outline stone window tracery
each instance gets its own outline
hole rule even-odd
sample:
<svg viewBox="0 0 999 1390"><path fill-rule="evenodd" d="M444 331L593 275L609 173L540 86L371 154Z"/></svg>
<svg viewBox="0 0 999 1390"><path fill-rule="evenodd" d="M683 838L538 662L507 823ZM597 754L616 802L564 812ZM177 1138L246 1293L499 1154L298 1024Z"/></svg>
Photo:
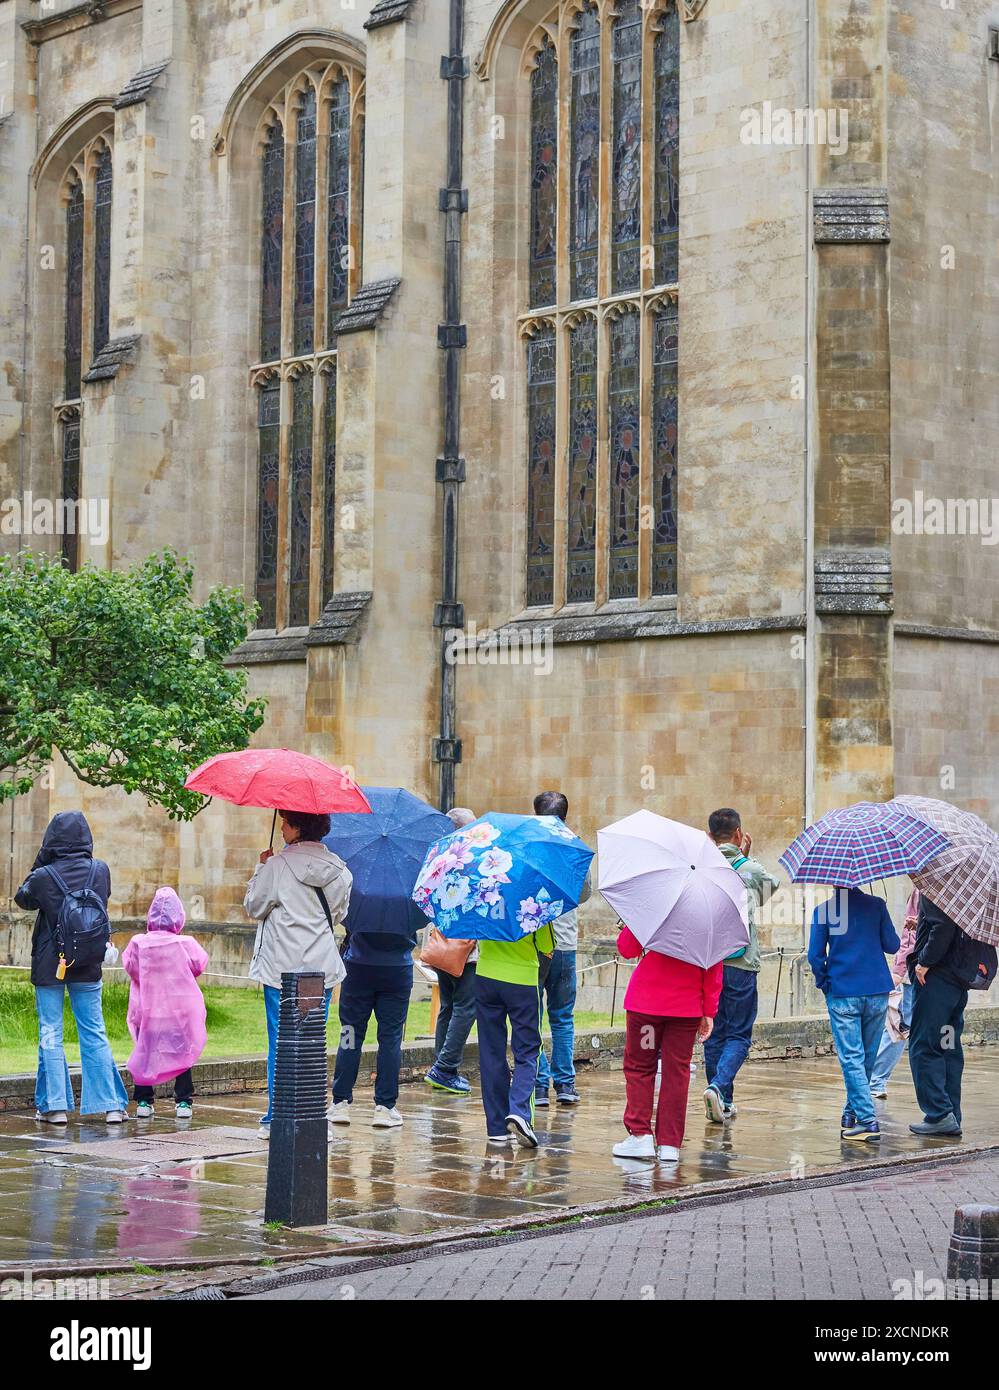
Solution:
<svg viewBox="0 0 999 1390"><path fill-rule="evenodd" d="M260 628L300 628L315 623L334 590L333 546L336 451L336 323L360 287L361 214L363 195L364 75L356 66L337 60L310 64L270 99L257 129L259 196L259 361L251 367L251 380L257 391L258 448L256 586Z"/></svg>
<svg viewBox="0 0 999 1390"><path fill-rule="evenodd" d="M527 43L524 72L529 88L526 309L519 321L526 354L527 439L526 604L533 608L656 598L676 594L680 17L675 0L559 0Z"/></svg>

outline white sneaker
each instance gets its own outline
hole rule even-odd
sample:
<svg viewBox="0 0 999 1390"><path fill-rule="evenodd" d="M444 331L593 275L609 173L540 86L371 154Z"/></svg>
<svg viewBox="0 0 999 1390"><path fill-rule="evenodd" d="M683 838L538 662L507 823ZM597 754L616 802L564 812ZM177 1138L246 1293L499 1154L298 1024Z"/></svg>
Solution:
<svg viewBox="0 0 999 1390"><path fill-rule="evenodd" d="M637 1136L631 1135L626 1139L614 1145L612 1152L615 1157L623 1158L655 1160L656 1156L656 1149L654 1139L651 1134Z"/></svg>
<svg viewBox="0 0 999 1390"><path fill-rule="evenodd" d="M656 1157L660 1163L675 1163L679 1161L680 1154L678 1148L667 1145L659 1145L657 1151Z"/></svg>
<svg viewBox="0 0 999 1390"><path fill-rule="evenodd" d="M67 1113L63 1111L42 1112L36 1109L35 1117L36 1121L42 1122L54 1125L63 1125L67 1124Z"/></svg>
<svg viewBox="0 0 999 1390"><path fill-rule="evenodd" d="M261 1122L257 1131L257 1137L266 1142L269 1142L270 1134L270 1124Z"/></svg>
<svg viewBox="0 0 999 1390"><path fill-rule="evenodd" d="M144 1101L137 1104L135 1112L135 1117L145 1119L154 1117L154 1107L153 1103Z"/></svg>
<svg viewBox="0 0 999 1390"><path fill-rule="evenodd" d="M383 1127L388 1128L402 1126L403 1118L398 1109L375 1105L372 1123L372 1127Z"/></svg>
<svg viewBox="0 0 999 1390"><path fill-rule="evenodd" d="M350 1101L346 1101L336 1102L331 1104L327 1112L327 1118L330 1123L337 1124L351 1124L350 1107Z"/></svg>
<svg viewBox="0 0 999 1390"><path fill-rule="evenodd" d="M120 1124L128 1119L128 1115L123 1110L112 1110L106 1113L106 1124Z"/></svg>

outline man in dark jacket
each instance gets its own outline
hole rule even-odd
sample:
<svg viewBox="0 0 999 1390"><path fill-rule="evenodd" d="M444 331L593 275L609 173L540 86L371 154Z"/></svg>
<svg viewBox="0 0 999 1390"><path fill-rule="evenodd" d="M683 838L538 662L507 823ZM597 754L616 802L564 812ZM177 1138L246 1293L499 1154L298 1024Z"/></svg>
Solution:
<svg viewBox="0 0 999 1390"><path fill-rule="evenodd" d="M106 1036L101 1003L102 977L100 960L83 967L68 966L62 979L58 977L59 954L54 933L65 894L48 869L54 869L71 894L87 884L106 907L110 894L110 874L107 864L93 859L93 836L82 812L60 812L51 820L31 872L14 897L19 908L37 910L31 949L31 974L39 1020L39 1060L36 1084L36 1119L55 1124L65 1124L74 1101L69 1071L62 1043L64 994L68 990L80 1041L82 1074L81 1113L105 1112L108 1123L118 1123L126 1118L127 1097Z"/></svg>
<svg viewBox="0 0 999 1390"><path fill-rule="evenodd" d="M918 1102L925 1121L909 1126L914 1134L961 1136L961 1089L964 1060L961 1040L968 989L951 964L961 936L957 924L922 893L913 952L907 958L908 974L915 987L909 1043L909 1058Z"/></svg>

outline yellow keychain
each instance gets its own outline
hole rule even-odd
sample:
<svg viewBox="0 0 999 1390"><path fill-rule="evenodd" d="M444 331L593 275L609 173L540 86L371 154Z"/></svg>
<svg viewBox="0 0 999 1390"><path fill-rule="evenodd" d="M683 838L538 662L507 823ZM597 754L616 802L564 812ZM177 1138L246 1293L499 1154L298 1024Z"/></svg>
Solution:
<svg viewBox="0 0 999 1390"><path fill-rule="evenodd" d="M67 967L66 961L64 955L60 953L59 958L59 962L55 973L56 979L61 981L65 978Z"/></svg>

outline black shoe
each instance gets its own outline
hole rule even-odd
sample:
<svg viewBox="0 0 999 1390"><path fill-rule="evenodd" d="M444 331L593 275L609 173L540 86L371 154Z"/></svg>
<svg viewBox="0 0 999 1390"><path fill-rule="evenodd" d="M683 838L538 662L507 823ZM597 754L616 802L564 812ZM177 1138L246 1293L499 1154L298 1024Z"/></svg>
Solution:
<svg viewBox="0 0 999 1390"><path fill-rule="evenodd" d="M909 1128L912 1133L921 1136L948 1137L961 1137L962 1129L954 1114L950 1113L941 1120L934 1122L926 1121L910 1124Z"/></svg>
<svg viewBox="0 0 999 1390"><path fill-rule="evenodd" d="M519 1115L512 1113L506 1117L507 1132L512 1135L521 1146L529 1148L538 1148L537 1136L528 1122Z"/></svg>
<svg viewBox="0 0 999 1390"><path fill-rule="evenodd" d="M541 1108L548 1108L549 1104L549 1092L547 1087L543 1088L536 1088L534 1094L534 1104L536 1109Z"/></svg>
<svg viewBox="0 0 999 1390"><path fill-rule="evenodd" d="M555 1090L555 1097L557 1102L561 1104L579 1104L580 1098L573 1083L557 1084Z"/></svg>

